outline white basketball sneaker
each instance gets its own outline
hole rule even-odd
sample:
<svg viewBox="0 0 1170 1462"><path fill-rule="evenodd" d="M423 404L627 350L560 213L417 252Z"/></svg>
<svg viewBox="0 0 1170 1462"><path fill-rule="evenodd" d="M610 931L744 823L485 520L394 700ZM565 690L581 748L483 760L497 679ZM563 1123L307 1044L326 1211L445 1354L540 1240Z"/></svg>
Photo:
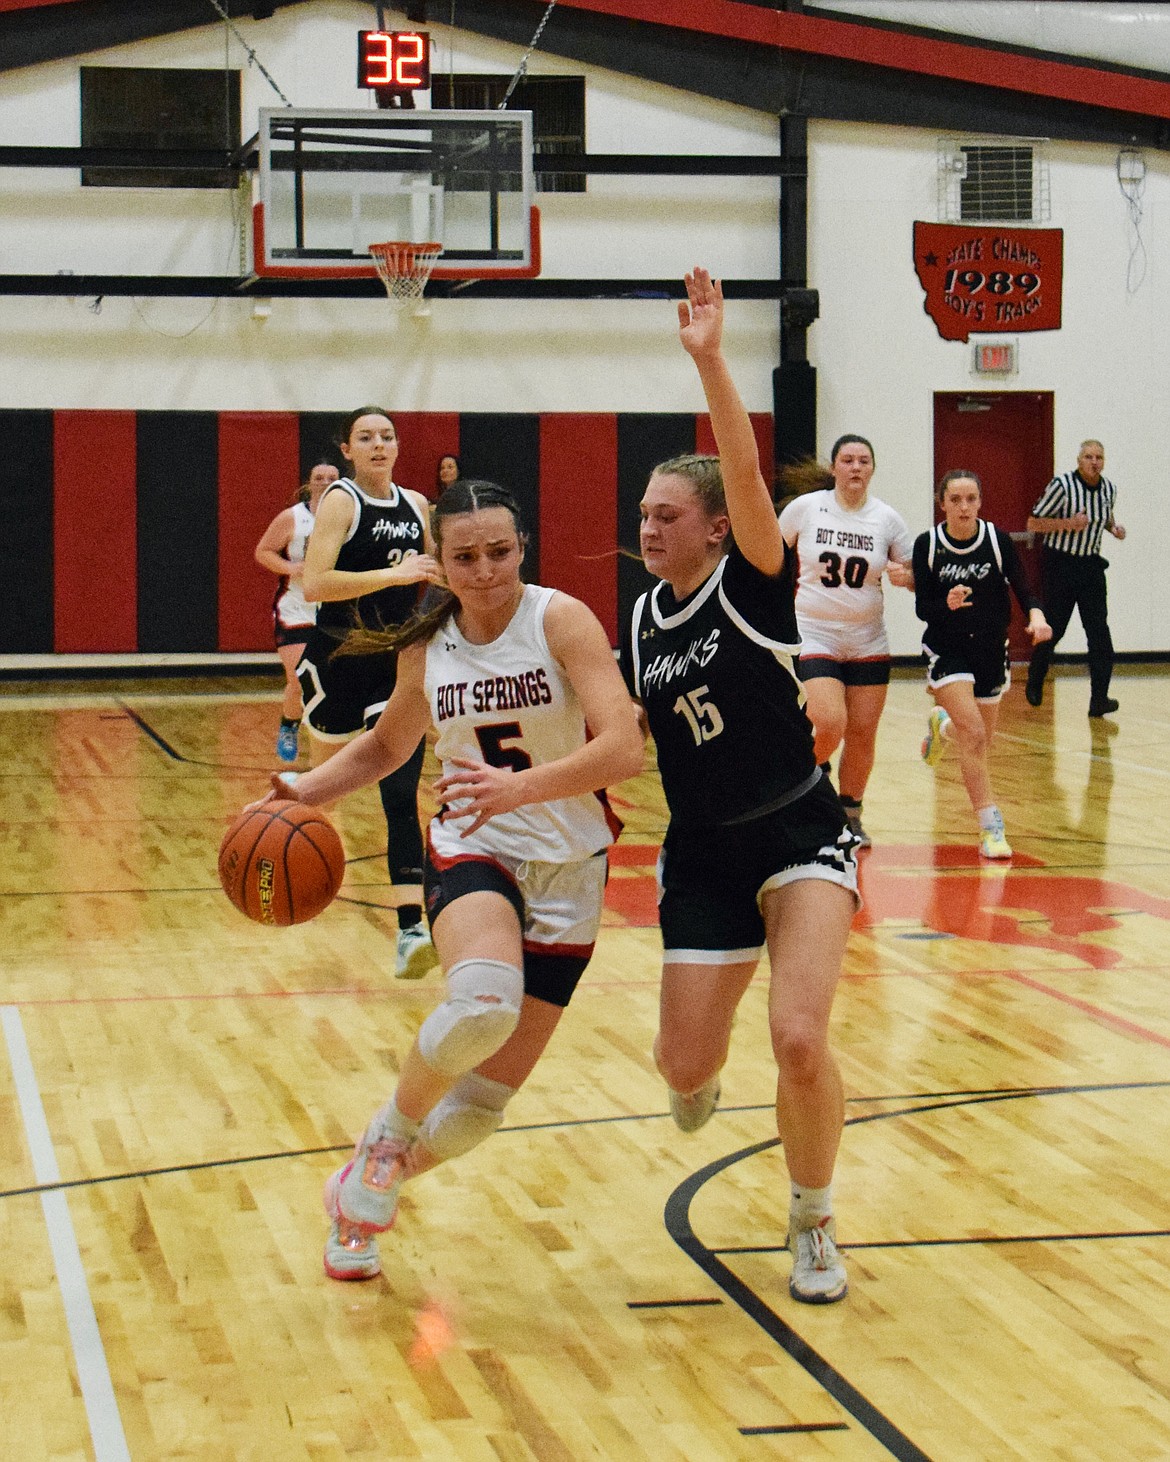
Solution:
<svg viewBox="0 0 1170 1462"><path fill-rule="evenodd" d="M847 1291L847 1277L835 1240L835 1223L832 1216L826 1216L810 1227L799 1229L790 1226L787 1244L793 1255L793 1266L789 1286L791 1297L807 1304L828 1304L842 1299Z"/></svg>

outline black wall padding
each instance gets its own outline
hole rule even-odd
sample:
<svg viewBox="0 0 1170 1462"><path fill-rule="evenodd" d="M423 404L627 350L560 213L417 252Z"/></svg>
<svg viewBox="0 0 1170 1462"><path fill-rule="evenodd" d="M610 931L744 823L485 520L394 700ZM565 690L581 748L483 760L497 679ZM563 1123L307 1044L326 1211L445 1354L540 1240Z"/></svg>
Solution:
<svg viewBox="0 0 1170 1462"><path fill-rule="evenodd" d="M49 410L0 410L0 549L0 580L4 585L8 609L0 619L0 653L52 653L54 649L53 538L53 412Z"/></svg>
<svg viewBox="0 0 1170 1462"><path fill-rule="evenodd" d="M218 645L218 452L217 413L146 411L137 414L138 647L140 652L208 652ZM247 482L229 485L229 490L247 493Z"/></svg>
<svg viewBox="0 0 1170 1462"><path fill-rule="evenodd" d="M459 452L461 472L464 477L487 479L508 488L517 500L525 526L530 536L522 573L527 582L540 582L540 558L538 490L539 486L539 416L531 414L462 413L459 427ZM587 463L582 463L583 483L587 478Z"/></svg>
<svg viewBox="0 0 1170 1462"><path fill-rule="evenodd" d="M636 554L639 547L640 503L653 468L659 463L672 457L695 452L696 419L693 413L677 414L623 414L618 416L618 478L617 533L619 547ZM618 613L619 635L623 637L638 596L657 581L640 564L622 552L618 558Z"/></svg>

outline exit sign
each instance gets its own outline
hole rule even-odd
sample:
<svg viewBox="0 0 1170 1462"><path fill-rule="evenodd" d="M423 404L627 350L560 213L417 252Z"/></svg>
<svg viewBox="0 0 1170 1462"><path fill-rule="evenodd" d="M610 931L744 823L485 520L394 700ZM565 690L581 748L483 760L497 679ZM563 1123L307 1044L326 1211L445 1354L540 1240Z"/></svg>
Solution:
<svg viewBox="0 0 1170 1462"><path fill-rule="evenodd" d="M973 369L976 374L1001 376L1015 374L1018 368L1017 341L978 341L973 348Z"/></svg>

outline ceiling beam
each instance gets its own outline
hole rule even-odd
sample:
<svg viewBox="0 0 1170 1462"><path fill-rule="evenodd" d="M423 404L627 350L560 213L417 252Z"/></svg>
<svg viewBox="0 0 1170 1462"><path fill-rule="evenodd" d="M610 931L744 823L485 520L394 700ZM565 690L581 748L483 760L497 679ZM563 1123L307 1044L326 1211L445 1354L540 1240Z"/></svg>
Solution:
<svg viewBox="0 0 1170 1462"><path fill-rule="evenodd" d="M65 11L59 3L0 12L0 72L94 53L110 48L187 30L223 24L207 0L84 0L74 0ZM251 20L256 0L217 0L232 19ZM274 0L273 9L289 8L309 0Z"/></svg>
<svg viewBox="0 0 1170 1462"><path fill-rule="evenodd" d="M684 28L620 18L616 9L633 10L632 0L562 0L550 17L530 69L537 70L539 51L779 116L798 115L809 119L918 127L937 131L1035 137L1170 149L1170 119L967 80L715 34L707 28ZM544 11L544 0L458 0L457 27L526 48ZM729 0L655 0L655 15L685 6L697 17L731 4ZM751 12L757 28L767 20L810 19L737 3L736 12ZM437 22L444 20L445 0L420 0L418 13ZM1100 72L1100 95L1115 96L1112 73Z"/></svg>
<svg viewBox="0 0 1170 1462"><path fill-rule="evenodd" d="M135 297L258 298L384 298L384 288L376 278L318 279L286 279L206 275L178 276L107 275L60 272L53 274L0 274L0 296L37 296L75 298ZM685 297L685 287L679 279L583 278L485 279L431 281L426 288L430 297L457 299L679 299ZM731 300L781 300L796 282L776 279L723 279L723 293Z"/></svg>
<svg viewBox="0 0 1170 1462"><path fill-rule="evenodd" d="M1105 85L1111 89L1116 109L1170 119L1170 77L1118 66L1103 69L1096 62L922 28L872 23L865 17L806 13L800 5L781 7L742 0L653 0L652 20L678 30L717 35L754 44L957 81L1096 107ZM561 7L643 24L649 18L645 0L560 0Z"/></svg>

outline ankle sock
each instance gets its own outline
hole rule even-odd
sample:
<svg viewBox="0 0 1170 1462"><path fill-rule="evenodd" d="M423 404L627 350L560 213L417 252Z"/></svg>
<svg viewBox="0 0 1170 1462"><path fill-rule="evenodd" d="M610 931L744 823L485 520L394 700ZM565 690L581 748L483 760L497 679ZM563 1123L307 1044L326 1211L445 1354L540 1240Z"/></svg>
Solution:
<svg viewBox="0 0 1170 1462"><path fill-rule="evenodd" d="M790 1222L794 1228L800 1229L813 1227L824 1218L832 1214L832 1184L819 1188L805 1187L792 1182L791 1187Z"/></svg>
<svg viewBox="0 0 1170 1462"><path fill-rule="evenodd" d="M418 1135L420 1123L404 1115L397 1106L396 1100L393 1096L380 1113L382 1127L388 1134L407 1142L413 1141Z"/></svg>
<svg viewBox="0 0 1170 1462"><path fill-rule="evenodd" d="M422 908L420 904L404 904L397 907L396 912L398 924L400 931L415 927L421 923L422 917Z"/></svg>

